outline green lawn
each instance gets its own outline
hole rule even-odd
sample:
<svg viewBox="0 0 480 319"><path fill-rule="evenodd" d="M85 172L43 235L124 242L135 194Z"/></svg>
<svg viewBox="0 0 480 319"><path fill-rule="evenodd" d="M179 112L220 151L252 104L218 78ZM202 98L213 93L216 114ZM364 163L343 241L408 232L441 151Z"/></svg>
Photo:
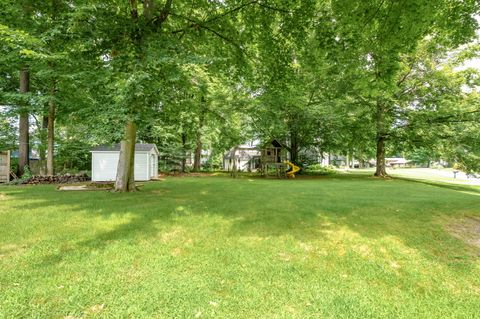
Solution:
<svg viewBox="0 0 480 319"><path fill-rule="evenodd" d="M427 184L402 180L379 180L367 177L337 176L316 179L272 180L241 178L236 180L224 177L198 177L168 178L164 181L146 183L141 192L126 194L99 192L59 192L52 186L0 187L0 318L54 318L128 317L167 318L480 318L480 249L460 239L463 222L480 217L480 188Z"/></svg>

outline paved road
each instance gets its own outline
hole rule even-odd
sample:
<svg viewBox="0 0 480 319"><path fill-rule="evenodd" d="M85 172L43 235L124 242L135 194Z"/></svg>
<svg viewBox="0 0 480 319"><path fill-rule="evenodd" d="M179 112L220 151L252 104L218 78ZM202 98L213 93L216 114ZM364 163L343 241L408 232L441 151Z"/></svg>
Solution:
<svg viewBox="0 0 480 319"><path fill-rule="evenodd" d="M456 174L456 178L454 178L453 170L447 169L440 169L418 168L404 168L391 169L391 168L387 171L389 175L395 176L427 180L437 181L460 184L467 185L480 185L480 178L468 178L465 173L460 171Z"/></svg>

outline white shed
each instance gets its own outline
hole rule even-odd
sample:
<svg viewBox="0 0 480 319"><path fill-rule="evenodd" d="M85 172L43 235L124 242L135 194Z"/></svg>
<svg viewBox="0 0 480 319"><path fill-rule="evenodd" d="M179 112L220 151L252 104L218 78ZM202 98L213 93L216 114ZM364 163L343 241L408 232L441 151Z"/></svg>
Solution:
<svg viewBox="0 0 480 319"><path fill-rule="evenodd" d="M120 151L120 144L114 145L105 145L99 146L92 150L92 181L115 181ZM158 176L158 160L159 152L155 144L135 144L135 159L134 176L136 181L147 181Z"/></svg>

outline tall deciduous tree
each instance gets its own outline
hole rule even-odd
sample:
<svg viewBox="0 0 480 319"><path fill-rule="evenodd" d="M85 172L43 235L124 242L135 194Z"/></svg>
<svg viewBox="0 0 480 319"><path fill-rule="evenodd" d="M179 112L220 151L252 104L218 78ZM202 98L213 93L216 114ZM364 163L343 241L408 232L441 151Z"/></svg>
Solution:
<svg viewBox="0 0 480 319"><path fill-rule="evenodd" d="M242 51L246 51L244 44L251 40L252 32L269 32L263 27L268 27L272 16L283 13L276 8L277 3L267 3L263 1L234 1L230 2L192 1L175 2L171 0L161 1L148 0L142 1L131 0L122 2L118 1L114 5L100 1L82 1L83 5L77 5L75 29L86 35L93 33L92 40L85 51L101 61L110 74L112 82L108 85L112 90L116 105L115 112L119 114L126 126L118 168L116 191L131 191L134 184L133 166L127 165L134 151L136 127L164 92L155 86L157 82L169 86L169 81L182 71L182 66L194 60L203 60L214 58L222 58L227 62L233 64ZM232 73L237 73L238 69L231 68Z"/></svg>
<svg viewBox="0 0 480 319"><path fill-rule="evenodd" d="M19 114L19 175L21 176L25 173L24 169L29 167L29 158L30 154L29 139L29 119L28 106L24 103L21 107ZM28 68L25 68L20 71L20 93L27 94L29 91L29 86L30 81Z"/></svg>
<svg viewBox="0 0 480 319"><path fill-rule="evenodd" d="M334 1L333 6L336 19L339 25L339 38L344 40L350 46L345 53L350 56L352 72L356 74L355 88L360 96L374 105L372 109L375 115L377 162L376 176L386 176L385 164L386 142L389 136L389 131L395 120L392 113L394 109L393 96L400 73L401 54L409 54L415 50L418 43L426 37L433 37L437 42L439 48L445 50L453 48L463 43L473 36L476 25L473 15L478 11L478 4L473 1L437 1L411 0L400 2L391 2L380 0L367 2L353 1Z"/></svg>

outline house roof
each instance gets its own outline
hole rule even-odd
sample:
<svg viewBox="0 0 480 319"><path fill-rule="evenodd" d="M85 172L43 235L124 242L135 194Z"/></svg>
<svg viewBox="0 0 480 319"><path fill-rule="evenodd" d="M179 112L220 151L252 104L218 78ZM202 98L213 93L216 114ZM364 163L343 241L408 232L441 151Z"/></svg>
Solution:
<svg viewBox="0 0 480 319"><path fill-rule="evenodd" d="M92 152L116 152L120 151L120 145L118 142L117 144L105 145L100 145L92 149ZM135 145L135 151L146 152L150 151L154 148L158 154L158 150L155 144L144 144L138 143L136 144Z"/></svg>
<svg viewBox="0 0 480 319"><path fill-rule="evenodd" d="M411 162L411 161L404 159L400 159L395 161L390 162L390 164L406 164Z"/></svg>
<svg viewBox="0 0 480 319"><path fill-rule="evenodd" d="M412 162L404 158L385 158L385 160L391 164L405 164L410 162Z"/></svg>
<svg viewBox="0 0 480 319"><path fill-rule="evenodd" d="M234 158L234 155L233 157L234 151L235 150L232 150L228 152L224 155L224 159L240 158L242 160L249 160L252 158L261 156L260 155L260 151L258 150L253 149L251 150L237 150Z"/></svg>
<svg viewBox="0 0 480 319"><path fill-rule="evenodd" d="M273 139L267 142L268 143L263 144L263 148L274 146L273 147L281 148L285 148L285 146L281 142L276 139Z"/></svg>
<svg viewBox="0 0 480 319"><path fill-rule="evenodd" d="M259 140L251 140L247 142L238 146L237 148L240 149L258 149L261 145Z"/></svg>

